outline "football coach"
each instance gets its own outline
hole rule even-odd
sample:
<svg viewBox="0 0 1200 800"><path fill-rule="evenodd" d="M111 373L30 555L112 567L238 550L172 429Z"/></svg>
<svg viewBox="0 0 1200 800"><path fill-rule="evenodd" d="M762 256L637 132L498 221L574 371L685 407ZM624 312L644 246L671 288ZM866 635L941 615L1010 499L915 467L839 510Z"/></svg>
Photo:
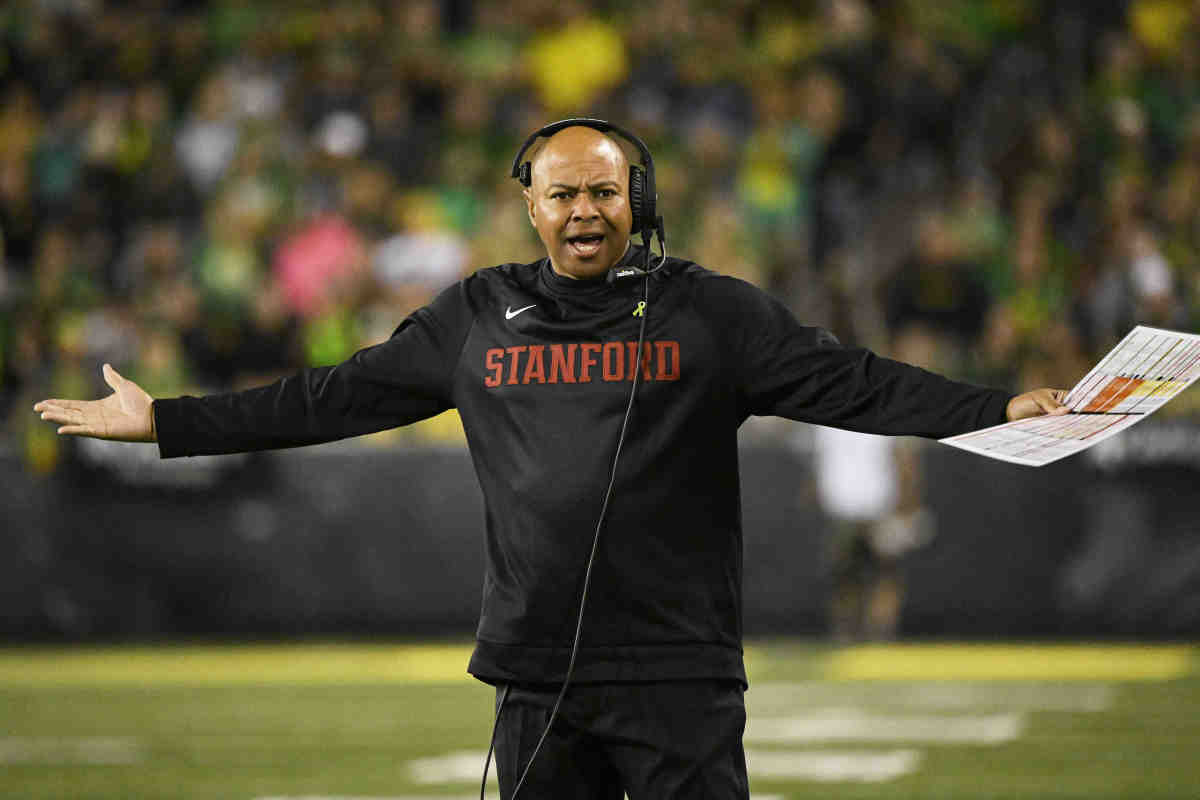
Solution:
<svg viewBox="0 0 1200 800"><path fill-rule="evenodd" d="M313 445L399 426L457 408L486 504L486 558L481 615L468 672L497 688L494 742L502 797L611 800L748 799L749 789L742 741L747 683L742 654L742 547L737 430L749 415L771 415L869 433L944 437L1035 415L1066 413L1062 391L1040 389L1020 395L958 382L840 343L828 331L802 325L782 304L750 284L666 254L662 220L655 212L653 160L633 134L601 120L573 119L551 124L530 136L512 164L546 259L478 270L405 319L388 340L360 351L339 365L310 368L261 388L208 396L155 399L106 364L102 374L114 393L97 401L43 400L33 407L62 434L157 443L163 458ZM632 163L617 138L634 145L642 163ZM656 232L661 254L650 251Z"/></svg>

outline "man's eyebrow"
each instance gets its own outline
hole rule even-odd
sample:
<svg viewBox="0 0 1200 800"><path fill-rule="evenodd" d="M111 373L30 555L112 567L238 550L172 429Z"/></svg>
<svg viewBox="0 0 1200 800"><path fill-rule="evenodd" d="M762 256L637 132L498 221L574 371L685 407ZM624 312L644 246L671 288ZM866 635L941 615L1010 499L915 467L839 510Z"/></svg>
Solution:
<svg viewBox="0 0 1200 800"><path fill-rule="evenodd" d="M607 179L587 184L589 188L597 188L610 186L619 188L619 182ZM558 188L562 188L574 191L576 186L563 183L552 183L547 186L547 190Z"/></svg>

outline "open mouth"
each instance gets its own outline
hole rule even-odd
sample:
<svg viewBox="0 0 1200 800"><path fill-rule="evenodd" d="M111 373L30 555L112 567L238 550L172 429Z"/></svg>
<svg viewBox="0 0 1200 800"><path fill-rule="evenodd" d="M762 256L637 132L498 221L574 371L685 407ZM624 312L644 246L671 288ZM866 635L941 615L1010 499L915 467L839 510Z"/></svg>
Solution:
<svg viewBox="0 0 1200 800"><path fill-rule="evenodd" d="M571 236L566 239L569 248L577 257L586 258L595 255L599 250L604 239L604 235L599 233L590 233L576 236Z"/></svg>

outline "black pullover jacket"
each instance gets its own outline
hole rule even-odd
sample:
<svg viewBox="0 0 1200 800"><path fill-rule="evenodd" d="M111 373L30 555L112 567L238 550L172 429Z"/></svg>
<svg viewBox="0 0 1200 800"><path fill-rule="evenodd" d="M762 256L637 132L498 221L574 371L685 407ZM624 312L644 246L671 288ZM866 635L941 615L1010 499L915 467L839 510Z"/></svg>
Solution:
<svg viewBox="0 0 1200 800"><path fill-rule="evenodd" d="M479 270L407 317L387 341L362 350L340 365L308 369L265 387L226 394L156 400L152 408L162 457L293 447L334 440L411 423L457 407L485 499L486 559L481 616L469 671L483 681L556 682L565 677L586 565L635 368L642 376L592 574L574 680L585 682L704 678L746 679L742 657L742 544L737 429L750 414L771 415L866 432L942 437L1004 422L1008 393L955 382L858 348L843 347L825 330L801 325L783 305L749 284L674 258L650 278L644 347L636 353L643 279L614 285L559 277L545 260ZM622 263L640 263L642 248L631 247Z"/></svg>

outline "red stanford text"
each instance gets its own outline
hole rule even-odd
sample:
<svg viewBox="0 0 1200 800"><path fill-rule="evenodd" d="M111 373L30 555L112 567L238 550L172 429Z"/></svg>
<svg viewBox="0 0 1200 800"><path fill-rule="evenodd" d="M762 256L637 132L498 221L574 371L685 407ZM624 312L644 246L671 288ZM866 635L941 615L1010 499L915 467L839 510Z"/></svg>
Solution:
<svg viewBox="0 0 1200 800"><path fill-rule="evenodd" d="M632 381L639 360L636 341L620 342L613 341L542 345L525 345L488 349L485 354L485 386L588 383L594 381L613 382ZM679 342L667 340L644 342L640 361L643 381L679 381L681 367Z"/></svg>

